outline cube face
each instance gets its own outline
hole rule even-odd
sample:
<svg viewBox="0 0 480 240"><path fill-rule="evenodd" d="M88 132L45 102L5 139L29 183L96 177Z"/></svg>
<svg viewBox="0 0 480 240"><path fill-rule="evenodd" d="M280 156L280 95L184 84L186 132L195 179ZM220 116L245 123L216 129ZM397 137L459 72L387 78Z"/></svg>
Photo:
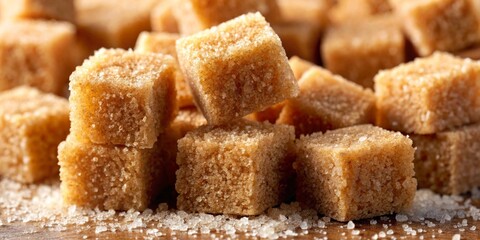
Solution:
<svg viewBox="0 0 480 240"><path fill-rule="evenodd" d="M58 174L58 163L56 155L58 144L65 139L69 131L70 123L68 117L69 111L68 102L64 99L48 94L42 93L32 88L26 87L19 87L0 94L0 152L2 153L0 159L0 175L20 182L31 183L40 181Z"/></svg>
<svg viewBox="0 0 480 240"><path fill-rule="evenodd" d="M375 105L375 98L373 92L333 74L326 70L319 67L313 67L304 73L299 82L300 93L298 97L287 100L285 105L276 123L293 125L296 131L296 135L306 134L362 124L373 123L374 119Z"/></svg>
<svg viewBox="0 0 480 240"><path fill-rule="evenodd" d="M279 9L275 0L252 0L238 1L216 0L179 0L177 7L174 8L175 15L178 20L179 31L184 35L190 35L211 27L215 26L244 14L255 12L259 12L267 18L271 22L278 21L279 15Z"/></svg>
<svg viewBox="0 0 480 240"><path fill-rule="evenodd" d="M180 38L180 35L176 34L162 33L152 33L144 32L140 34L136 44L135 51L142 52L152 52L166 54L170 55L177 59L176 48L175 49L176 40ZM190 107L194 106L194 102L193 97L187 83L186 82L182 72L180 71L179 67L177 67L175 84L177 93L177 103L180 108Z"/></svg>
<svg viewBox="0 0 480 240"><path fill-rule="evenodd" d="M73 48L75 33L74 26L67 23L40 21L28 21L7 21L0 23L0 34L5 37L0 38L0 76L2 80L0 82L0 90L7 90L22 85L27 85L35 87L43 91L60 94L67 84L68 76L70 74L71 66L70 52L65 50Z"/></svg>
<svg viewBox="0 0 480 240"><path fill-rule="evenodd" d="M404 28L417 51L422 56L426 56L431 54L436 51L455 51L460 50L479 41L480 37L479 27L480 21L475 12L474 1L468 0L444 0L440 1L426 0L420 1L396 1L394 5L395 10L404 20Z"/></svg>
<svg viewBox="0 0 480 240"><path fill-rule="evenodd" d="M294 56L289 59L289 64L292 69L293 72L296 79L298 80L302 77L304 73L312 67L316 65L313 63L302 59L297 56Z"/></svg>
<svg viewBox="0 0 480 240"><path fill-rule="evenodd" d="M176 205L180 209L189 211L243 215L258 215L266 209L279 203L286 194L286 180L291 174L290 150L294 139L293 128L286 126L277 126L266 123L257 123L240 120L232 124L221 126L205 126L188 133L185 137L178 141L178 149L177 161L179 168L177 175L176 189L179 194Z"/></svg>
<svg viewBox="0 0 480 240"><path fill-rule="evenodd" d="M332 23L339 23L355 21L361 19L367 18L375 15L382 14L386 13L391 11L391 5L389 0L340 0L337 4L329 13L329 18Z"/></svg>
<svg viewBox="0 0 480 240"><path fill-rule="evenodd" d="M26 0L14 1L2 0L0 3L0 14L3 19L51 19L67 21L71 22L75 22L75 13L74 0Z"/></svg>
<svg viewBox="0 0 480 240"><path fill-rule="evenodd" d="M178 22L173 11L175 4L179 1L161 0L155 7L152 11L150 19L151 23L152 30L156 32L178 33L179 31Z"/></svg>
<svg viewBox="0 0 480 240"><path fill-rule="evenodd" d="M460 59L444 53L437 53L430 57L422 59L418 59L413 62L379 73L375 78L375 92L377 99L377 124L382 127L409 133L429 134L475 122L480 120L479 100L478 91L479 93L480 64L468 59Z"/></svg>
<svg viewBox="0 0 480 240"><path fill-rule="evenodd" d="M128 49L134 47L137 36L143 31L148 31L150 28L150 13L152 9L158 1L156 0L141 0L134 3L128 0L106 0L102 1L90 0L76 0L77 16L77 25L80 35L87 39L92 49L97 49L101 47L111 47Z"/></svg>
<svg viewBox="0 0 480 240"><path fill-rule="evenodd" d="M295 1L283 0L279 0L278 3L283 23L284 22L311 25L318 29L322 29L326 26L328 22L327 13L331 4L330 4L328 0L299 0Z"/></svg>
<svg viewBox="0 0 480 240"><path fill-rule="evenodd" d="M327 69L365 87L373 88L373 79L377 72L384 69L392 68L405 61L405 44L399 21L393 15L382 15L352 22L349 22L334 26L328 30L322 44L322 58Z"/></svg>
<svg viewBox="0 0 480 240"><path fill-rule="evenodd" d="M414 150L411 140L399 133L394 133L368 125L361 125L328 132L324 134L318 133L303 137L297 141L297 159L294 166L297 172L297 198L301 203L337 220L346 221L377 216L406 210L411 206L416 190L416 182L414 178L413 161Z"/></svg>
<svg viewBox="0 0 480 240"><path fill-rule="evenodd" d="M476 187L480 186L480 177L476 172L478 164L478 153L480 149L480 144L478 140L480 137L480 125L476 124L459 128L455 130L442 132L430 135L411 135L412 139L416 148L415 157L415 168L416 176L420 188L429 188L436 192L443 194L461 194L467 192Z"/></svg>
<svg viewBox="0 0 480 240"><path fill-rule="evenodd" d="M152 181L151 170L160 170L153 165L152 155L153 149L141 149L118 146L98 145L79 141L70 135L66 140L59 145L58 155L60 168L61 190L63 198L66 204L92 208L97 207L101 209L126 210L132 209L139 210L143 210L148 207L152 196Z"/></svg>
<svg viewBox="0 0 480 240"><path fill-rule="evenodd" d="M298 56L309 61L315 62L318 57L317 55L319 51L313 51L318 48L320 37L320 31L317 27L308 24L294 23L289 24L278 24L273 26L273 28L280 38L283 46L286 52L287 56Z"/></svg>
<svg viewBox="0 0 480 240"><path fill-rule="evenodd" d="M178 40L176 45L179 61L183 72L191 88L196 103L210 124L221 124L259 110L288 98L296 96L298 92L298 88L279 38L273 31L263 17L259 13L244 15L235 19L203 32L187 37ZM218 70L212 72L213 67Z"/></svg>
<svg viewBox="0 0 480 240"><path fill-rule="evenodd" d="M71 115L72 125L71 132L77 139L90 141L99 144L116 144L146 148L151 148L159 135L171 122L176 112L174 83L175 75L174 59L169 56L151 53L135 53L130 51L102 49L98 51L71 75L70 88Z"/></svg>

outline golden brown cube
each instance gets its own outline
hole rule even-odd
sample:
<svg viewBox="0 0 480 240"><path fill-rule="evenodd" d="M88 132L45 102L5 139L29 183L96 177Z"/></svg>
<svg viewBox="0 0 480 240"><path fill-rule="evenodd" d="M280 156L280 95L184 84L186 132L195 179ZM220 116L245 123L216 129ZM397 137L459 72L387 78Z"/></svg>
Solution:
<svg viewBox="0 0 480 240"><path fill-rule="evenodd" d="M406 211L411 207L416 191L417 184L414 175L414 149L410 139L397 132L392 132L369 125L360 125L301 137L297 142L297 158L294 164L297 175L297 199L302 205L315 209L320 213L340 221L346 221L372 217Z"/></svg>
<svg viewBox="0 0 480 240"><path fill-rule="evenodd" d="M173 10L176 6L178 4L178 0L161 0L155 7L152 11L150 18L152 30L156 32L177 33L179 32L178 26L178 22L176 18Z"/></svg>
<svg viewBox="0 0 480 240"><path fill-rule="evenodd" d="M419 188L429 188L436 192L443 194L461 194L480 186L480 174L478 174L478 165L480 161L479 155L480 151L480 125L476 124L459 128L454 130L442 132L430 135L412 135L411 137L416 148L415 157L415 175L418 181Z"/></svg>
<svg viewBox="0 0 480 240"><path fill-rule="evenodd" d="M328 71L319 67L313 67L306 71L298 83L300 89L300 93L298 97L287 100L276 122L278 124L287 124L295 126L296 135L308 134L316 132L369 123L374 123L375 101L375 97L372 91L344 79L338 75L334 75Z"/></svg>
<svg viewBox="0 0 480 240"><path fill-rule="evenodd" d="M315 27L319 30L323 29L327 25L328 21L328 17L327 13L329 9L331 4L326 0L294 0L296 1L288 0L278 0L278 4L282 18L282 22L287 23L293 23L311 25Z"/></svg>
<svg viewBox="0 0 480 240"><path fill-rule="evenodd" d="M75 22L75 11L74 0L4 0L0 0L0 14L1 18L5 20L24 19L48 19L67 21L71 22Z"/></svg>
<svg viewBox="0 0 480 240"><path fill-rule="evenodd" d="M130 51L100 49L72 74L70 78L70 95L71 111L70 118L72 122L71 132L78 140L86 140L99 144L116 144L144 148L151 148L157 139L158 135L170 124L176 114L175 75L175 63L173 58L166 55L151 53L138 53Z"/></svg>
<svg viewBox="0 0 480 240"><path fill-rule="evenodd" d="M277 120L282 110L285 105L286 101L281 102L273 105L261 111L255 112L246 116L247 119L260 122L267 121L274 124ZM312 63L302 59L296 56L289 58L289 64L295 76L296 80L299 80L304 73L309 69L316 65Z"/></svg>
<svg viewBox="0 0 480 240"><path fill-rule="evenodd" d="M227 125L219 126L203 126L189 133L183 138L178 141L178 152L177 161L179 168L177 175L176 189L179 194L177 201L177 207L182 210L193 212L201 212L243 215L258 215L268 208L280 203L285 196L287 187L287 180L291 175L291 151L294 139L294 131L292 127L283 125L274 125L266 123L249 122L245 120L238 120Z"/></svg>
<svg viewBox="0 0 480 240"><path fill-rule="evenodd" d="M281 24L273 25L273 28L280 38L283 46L286 52L287 56L298 56L309 61L314 62L319 58L318 55L319 51L318 48L320 40L320 35L321 33L319 29L313 25L297 23L287 23L285 24Z"/></svg>
<svg viewBox="0 0 480 240"><path fill-rule="evenodd" d="M396 0L393 5L396 13L401 17L405 31L416 49L419 55L423 56L427 56L436 51L447 51L451 52L460 50L480 41L480 19L478 16L479 9L474 6L474 0Z"/></svg>
<svg viewBox="0 0 480 240"><path fill-rule="evenodd" d="M361 19L370 17L374 15L378 15L390 12L392 7L388 0L339 0L337 4L333 7L329 13L329 18L332 23L337 24L345 22L350 22L357 21Z"/></svg>
<svg viewBox="0 0 480 240"><path fill-rule="evenodd" d="M289 59L289 64L293 72L296 79L298 80L302 77L304 73L312 67L317 66L313 63L300 58L298 56L294 56Z"/></svg>
<svg viewBox="0 0 480 240"><path fill-rule="evenodd" d="M127 0L76 0L77 14L77 25L80 35L87 40L91 48L95 50L101 47L128 48L134 47L137 38L140 32L150 30L150 14L153 8L159 0L139 0L135 1Z"/></svg>
<svg viewBox="0 0 480 240"><path fill-rule="evenodd" d="M37 182L51 177L58 176L58 163L56 155L58 144L65 139L68 134L70 125L68 116L69 112L68 100L50 94L42 93L35 89L24 86L0 93L0 175L20 182L29 183Z"/></svg>
<svg viewBox="0 0 480 240"><path fill-rule="evenodd" d="M250 13L259 12L270 22L275 22L279 21L280 15L278 6L276 0L244 0L240 1L222 0L180 0L174 8L174 12L177 19L180 33L184 35L189 35L220 24L235 18L244 14Z"/></svg>
<svg viewBox="0 0 480 240"><path fill-rule="evenodd" d="M73 25L66 23L43 21L34 21L24 20L22 21L5 21L0 24L0 66L0 91L7 90L20 85L28 85L49 93L61 94L65 88L68 82L68 77L72 70L72 64L73 60L71 57L75 36L75 29Z"/></svg>
<svg viewBox="0 0 480 240"><path fill-rule="evenodd" d="M436 53L430 57L418 59L414 61L389 70L382 71L375 78L375 92L377 100L377 125L389 129L401 131L406 133L429 134L458 127L463 125L480 121L480 84L480 63L467 59L458 58L446 53Z"/></svg>
<svg viewBox="0 0 480 240"><path fill-rule="evenodd" d="M469 58L475 60L480 60L480 45L473 47L456 53L455 55L456 55L463 58Z"/></svg>
<svg viewBox="0 0 480 240"><path fill-rule="evenodd" d="M179 63L193 93L196 104L210 124L222 124L260 110L294 96L298 95L298 88L280 39L261 15L261 13L243 15L213 28L178 40L176 45Z"/></svg>
<svg viewBox="0 0 480 240"><path fill-rule="evenodd" d="M405 61L405 43L403 34L398 20L393 15L382 15L352 22L347 22L331 27L327 32L322 44L322 59L327 69L365 87L373 88L373 79L379 70L391 68L396 66Z"/></svg>
<svg viewBox="0 0 480 240"><path fill-rule="evenodd" d="M66 204L90 208L121 210L143 210L147 208L151 201L165 186L164 177L164 166L161 158L156 157L157 148L143 149L114 145L95 144L77 140L70 134L67 140L59 144L58 153L60 168L61 190L63 199Z"/></svg>
<svg viewBox="0 0 480 240"><path fill-rule="evenodd" d="M177 59L176 49L175 47L176 41L181 37L177 34L165 33L156 33L142 32L139 36L135 47L135 51L142 52L151 52L167 54L172 56ZM177 63L176 81L177 99L178 106L181 108L194 106L194 102L193 97L187 83L186 82L182 72L180 70Z"/></svg>

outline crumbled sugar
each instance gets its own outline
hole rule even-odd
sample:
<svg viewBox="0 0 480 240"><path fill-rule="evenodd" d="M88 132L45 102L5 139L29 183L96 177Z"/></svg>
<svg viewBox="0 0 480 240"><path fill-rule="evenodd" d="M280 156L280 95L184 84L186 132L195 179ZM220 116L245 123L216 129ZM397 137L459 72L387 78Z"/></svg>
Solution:
<svg viewBox="0 0 480 240"><path fill-rule="evenodd" d="M398 222L404 222L408 221L408 216L402 214L398 214L395 216L395 220Z"/></svg>
<svg viewBox="0 0 480 240"><path fill-rule="evenodd" d="M452 238L452 240L460 240L461 239L461 235L459 234L455 234Z"/></svg>
<svg viewBox="0 0 480 240"><path fill-rule="evenodd" d="M347 229L354 229L355 228L355 224L351 221L350 220L347 224Z"/></svg>
<svg viewBox="0 0 480 240"><path fill-rule="evenodd" d="M21 222L36 224L50 231L58 232L67 230L68 226L74 224L79 232L92 229L99 234L110 232L122 231L143 232L151 239L166 235L161 232L167 229L180 231L191 234L212 234L213 239L233 238L235 233L246 233L247 237L284 238L305 235L313 228L320 228L317 234L326 234L331 219L327 217L319 217L315 211L301 208L298 203L282 204L278 207L269 209L263 215L248 217L237 217L225 215L215 215L200 213L191 213L170 209L166 203L162 203L154 210L148 209L142 212L131 210L125 212L103 211L96 209L86 209L75 206L64 206L61 199L58 180L49 181L43 184L33 185L24 185L3 178L0 182L0 226ZM480 210L474 206L469 201L457 196L439 196L428 190L418 190L415 198L412 211L404 214L411 221L407 221L402 224L403 233L414 236L430 231L421 228L414 229L408 225L414 222L421 222L427 227L433 227L447 215L452 219L459 219L455 223L456 227L471 231L476 231L476 226L466 227L470 225L475 225L480 216ZM369 238L373 239L390 238L396 233L391 228L377 233ZM353 229L351 235L359 235L363 232L355 227L355 223L346 223L346 229ZM386 218L380 221L397 219L398 214L394 217ZM378 224L377 220L371 219L370 224ZM442 234L443 230L436 230L434 234ZM176 233L172 231L172 239ZM435 238L427 235L426 238Z"/></svg>

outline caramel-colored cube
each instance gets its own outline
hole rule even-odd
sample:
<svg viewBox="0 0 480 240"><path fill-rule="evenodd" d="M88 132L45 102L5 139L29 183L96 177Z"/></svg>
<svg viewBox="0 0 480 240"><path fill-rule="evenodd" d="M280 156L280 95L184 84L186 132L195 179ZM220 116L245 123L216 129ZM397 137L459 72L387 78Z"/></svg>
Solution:
<svg viewBox="0 0 480 240"><path fill-rule="evenodd" d="M266 123L249 122L245 120L237 120L227 125L219 126L203 126L189 133L183 138L178 141L178 153L177 160L178 166L176 188L178 192L177 205L179 209L191 212L200 212L242 215L258 215L268 208L280 203L286 195L287 180L293 170L291 168L291 151L294 139L294 132L293 127Z"/></svg>
<svg viewBox="0 0 480 240"><path fill-rule="evenodd" d="M282 45L284 48L288 57L294 56L298 56L309 61L314 62L318 59L320 36L321 32L318 28L312 25L299 23L287 23L285 24L281 24L273 25L273 28L280 38L282 42Z"/></svg>
<svg viewBox="0 0 480 240"><path fill-rule="evenodd" d="M314 63L307 61L296 56L294 56L289 59L289 64L293 72L295 77L297 80L301 79L301 78L306 71L315 66L316 66Z"/></svg>
<svg viewBox="0 0 480 240"><path fill-rule="evenodd" d="M217 0L211 0L207 1L203 0L177 0L179 1L174 8L174 13L177 19L180 33L187 35L193 34L235 18L244 14L258 12L265 16L269 22L278 22L280 17L280 12L276 0L245 0L239 1Z"/></svg>
<svg viewBox="0 0 480 240"><path fill-rule="evenodd" d="M297 200L304 206L312 208L325 215L340 221L346 221L372 217L406 211L411 207L416 191L417 184L414 175L414 149L410 139L397 132L392 132L369 125L360 125L301 137L297 142L297 158L294 165L297 175Z"/></svg>
<svg viewBox="0 0 480 240"><path fill-rule="evenodd" d="M127 0L76 0L77 14L77 25L80 35L87 40L92 49L96 50L101 47L106 47L123 48L125 49L134 47L137 38L140 32L150 30L150 14L153 8L159 0L139 0L135 1Z"/></svg>
<svg viewBox="0 0 480 240"><path fill-rule="evenodd" d="M156 33L142 32L139 36L135 47L135 51L142 52L151 52L167 54L172 56L177 59L176 49L175 47L176 41L181 37L177 34L165 33ZM184 77L177 64L176 81L177 99L177 103L180 108L189 107L194 106L194 102L193 97Z"/></svg>
<svg viewBox="0 0 480 240"><path fill-rule="evenodd" d="M0 66L0 91L7 90L22 85L27 85L35 87L43 91L57 94L61 94L68 83L68 77L72 70L72 64L73 60L71 57L75 36L75 27L69 23L23 20L21 21L5 21L0 24Z"/></svg>
<svg viewBox="0 0 480 240"><path fill-rule="evenodd" d="M177 33L179 32L178 23L173 10L176 6L178 4L178 0L161 0L155 7L152 11L150 18L152 30L156 32Z"/></svg>
<svg viewBox="0 0 480 240"><path fill-rule="evenodd" d="M322 29L327 26L328 20L328 15L327 13L329 9L331 4L326 0L294 0L296 1L288 0L278 0L278 4L282 18L282 22L291 23L297 23L310 25L314 26L318 29Z"/></svg>
<svg viewBox="0 0 480 240"><path fill-rule="evenodd" d="M392 7L388 0L339 0L337 4L333 7L329 13L329 18L331 23L337 24L345 22L350 22L357 21L361 19L370 17L374 15L378 15L390 12Z"/></svg>
<svg viewBox="0 0 480 240"><path fill-rule="evenodd" d="M155 157L157 148L142 149L117 145L107 145L90 143L78 140L71 135L58 146L58 155L60 168L61 190L63 199L66 204L90 208L121 210L143 210L147 208L151 201L165 186L162 177L164 177L164 166L161 158Z"/></svg>
<svg viewBox="0 0 480 240"><path fill-rule="evenodd" d="M415 174L420 188L429 188L436 192L443 194L461 194L480 186L480 174L478 174L478 165L480 161L479 155L480 151L480 124L468 126L449 131L441 132L430 135L411 135L415 147L417 148L415 154Z"/></svg>
<svg viewBox="0 0 480 240"><path fill-rule="evenodd" d="M176 45L179 63L186 79L190 86L197 105L210 124L222 124L260 110L289 98L294 97L298 94L298 87L294 76L288 64L288 60L279 38L260 13L243 15L213 28L178 40Z"/></svg>
<svg viewBox="0 0 480 240"><path fill-rule="evenodd" d="M382 15L356 21L347 22L331 27L327 32L322 44L322 59L327 69L365 87L373 88L373 79L379 70L391 68L396 66L405 61L405 40L398 20L393 15Z"/></svg>
<svg viewBox="0 0 480 240"><path fill-rule="evenodd" d="M41 92L33 88L22 86L0 93L0 175L20 182L29 183L37 182L51 177L58 176L58 163L56 155L58 144L65 139L68 134L70 125L68 116L69 112L68 100L53 95Z"/></svg>
<svg viewBox="0 0 480 240"><path fill-rule="evenodd" d="M414 61L389 70L382 71L375 78L375 92L377 100L377 125L389 129L401 131L407 133L430 134L449 129L453 129L463 125L480 121L480 63L467 59L458 58L446 53L436 53L430 57L418 59Z"/></svg>
<svg viewBox="0 0 480 240"><path fill-rule="evenodd" d="M274 124L277 120L282 110L285 105L286 101L281 102L273 105L261 111L255 112L246 116L247 119L260 122L267 121ZM299 80L304 73L309 69L316 65L303 59L296 56L289 59L289 64L293 72L296 79Z"/></svg>
<svg viewBox="0 0 480 240"><path fill-rule="evenodd" d="M172 121L176 112L175 79L175 62L173 58L167 55L151 53L138 53L130 51L100 49L72 73L70 80L70 95L71 111L70 118L72 122L71 132L78 140L86 140L99 144L116 144L144 148L151 148L156 141L158 136Z"/></svg>
<svg viewBox="0 0 480 240"><path fill-rule="evenodd" d="M4 0L0 0L0 17L4 20L27 19L47 19L60 20L64 21L75 22L75 11L74 0Z"/></svg>
<svg viewBox="0 0 480 240"><path fill-rule="evenodd" d="M276 123L294 125L297 136L316 132L369 123L374 123L375 101L375 97L372 91L364 88L337 75L334 75L328 71L319 67L312 67L303 74L302 78L298 81L300 92L298 97L287 100Z"/></svg>
<svg viewBox="0 0 480 240"><path fill-rule="evenodd" d="M474 0L402 0L398 1L392 1L395 12L401 17L405 31L418 52L422 56L427 56L436 51L447 51L452 52L460 50L480 41L480 19L478 16L479 9L474 6Z"/></svg>

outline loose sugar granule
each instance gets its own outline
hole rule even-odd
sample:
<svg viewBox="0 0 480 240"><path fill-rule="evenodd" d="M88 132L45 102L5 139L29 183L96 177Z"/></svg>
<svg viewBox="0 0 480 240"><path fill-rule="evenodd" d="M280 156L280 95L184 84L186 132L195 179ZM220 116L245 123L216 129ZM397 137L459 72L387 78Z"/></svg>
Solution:
<svg viewBox="0 0 480 240"><path fill-rule="evenodd" d="M150 209L140 212L131 210L126 212L102 211L95 209L84 209L73 206L64 206L61 199L58 180L50 181L43 184L33 185L24 185L3 178L0 182L0 227L5 225L27 223L53 232L66 231L69 226L75 225L75 231L83 234L91 230L99 235L114 232L135 232L145 234L147 239L154 239L166 235L167 230L172 230L170 237L180 238L188 233L198 237L198 234L211 234L213 239L235 238L234 234L244 233L247 238L260 237L274 239L301 236L312 232L318 235L327 235L328 227L339 226L345 226L331 221L328 217L319 216L315 211L301 208L298 203L282 204L278 207L269 209L263 215L248 217L237 217L229 215L215 215L200 213L191 214L183 211L169 209L167 204L161 203L155 210ZM393 231L389 222L399 217L405 218L401 215L380 219L381 223L387 225L386 229L366 238L379 239L394 236L391 234L402 234L414 236L430 232L440 235L444 232L425 228L432 224L443 221L458 219L457 225L466 231L477 231L475 226L480 218L480 210L472 204L470 200L455 196L439 196L428 190L418 190L410 213L404 213L408 220L402 224L403 232ZM345 228L351 229L351 235L360 235L364 232L353 222L348 222ZM419 222L425 225L424 229L414 229L408 225L414 222ZM376 220L372 220L365 223L378 224ZM425 238L434 237L426 234ZM460 234L454 236L459 239ZM32 229L33 233L39 230Z"/></svg>

